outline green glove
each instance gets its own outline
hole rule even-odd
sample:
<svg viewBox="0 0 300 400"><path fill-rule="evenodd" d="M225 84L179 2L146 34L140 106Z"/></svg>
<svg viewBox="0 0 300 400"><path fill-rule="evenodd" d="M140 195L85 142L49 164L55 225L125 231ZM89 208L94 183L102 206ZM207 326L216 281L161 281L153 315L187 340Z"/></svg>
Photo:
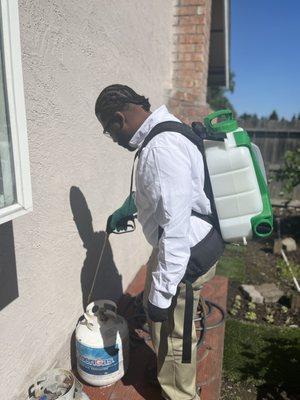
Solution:
<svg viewBox="0 0 300 400"><path fill-rule="evenodd" d="M124 230L126 230L128 219L132 219L133 215L137 213L137 209L135 203L135 192L132 192L132 194L128 196L122 206L118 209L108 218L107 223L106 232L109 233L113 232L115 230L119 231Z"/></svg>

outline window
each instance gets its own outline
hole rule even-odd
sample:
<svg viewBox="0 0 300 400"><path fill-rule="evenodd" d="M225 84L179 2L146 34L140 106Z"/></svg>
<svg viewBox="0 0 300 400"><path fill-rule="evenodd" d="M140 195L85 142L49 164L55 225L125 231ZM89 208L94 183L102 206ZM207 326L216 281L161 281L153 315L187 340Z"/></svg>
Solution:
<svg viewBox="0 0 300 400"><path fill-rule="evenodd" d="M29 161L26 122L22 72L20 39L18 9L18 0L0 0L0 224L8 221L16 217L32 210L32 200Z"/></svg>
<svg viewBox="0 0 300 400"><path fill-rule="evenodd" d="M12 145L11 141L9 125L7 112L8 110L6 98L7 98L6 93L5 86L3 62L3 47L1 43L0 54L0 102L1 106L0 111L0 209L10 205L14 204L16 200L15 187L15 179L13 167Z"/></svg>

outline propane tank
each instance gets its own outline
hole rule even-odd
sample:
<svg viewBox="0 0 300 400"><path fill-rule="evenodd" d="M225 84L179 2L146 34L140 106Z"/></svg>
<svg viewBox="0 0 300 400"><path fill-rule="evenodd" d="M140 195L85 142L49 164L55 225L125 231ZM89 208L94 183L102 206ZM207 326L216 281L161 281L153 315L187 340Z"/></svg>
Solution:
<svg viewBox="0 0 300 400"><path fill-rule="evenodd" d="M119 380L126 373L129 362L129 342L128 327L125 319L116 313L117 308L115 302L108 300L99 300L89 304L82 320L78 322L76 329L77 370L82 379L88 383L95 386L107 386L112 384Z"/></svg>

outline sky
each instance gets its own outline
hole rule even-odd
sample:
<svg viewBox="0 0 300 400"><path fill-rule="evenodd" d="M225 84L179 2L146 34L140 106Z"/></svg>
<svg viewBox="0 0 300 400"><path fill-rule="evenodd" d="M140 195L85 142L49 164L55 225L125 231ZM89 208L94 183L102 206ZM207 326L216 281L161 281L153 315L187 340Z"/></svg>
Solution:
<svg viewBox="0 0 300 400"><path fill-rule="evenodd" d="M238 114L247 113L255 113L259 116L269 116L274 108L280 117L290 118L295 114L300 113L300 0L231 0L231 41L230 64L231 69L235 74L235 89L233 94L227 94Z"/></svg>

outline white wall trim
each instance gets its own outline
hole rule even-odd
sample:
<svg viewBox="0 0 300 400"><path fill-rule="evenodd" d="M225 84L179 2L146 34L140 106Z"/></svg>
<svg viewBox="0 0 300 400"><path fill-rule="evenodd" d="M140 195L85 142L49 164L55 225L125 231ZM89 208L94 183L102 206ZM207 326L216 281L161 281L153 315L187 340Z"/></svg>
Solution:
<svg viewBox="0 0 300 400"><path fill-rule="evenodd" d="M9 118L13 151L13 158L16 183L17 203L11 206L0 209L0 224L26 213L32 210L32 195L29 158L27 130L24 92L22 68L19 21L18 4L18 0L0 0L2 21L5 72L9 114Z"/></svg>
<svg viewBox="0 0 300 400"><path fill-rule="evenodd" d="M226 81L225 86L228 90L230 83L230 0L224 0L224 30L225 50L225 76L226 74L225 83Z"/></svg>

